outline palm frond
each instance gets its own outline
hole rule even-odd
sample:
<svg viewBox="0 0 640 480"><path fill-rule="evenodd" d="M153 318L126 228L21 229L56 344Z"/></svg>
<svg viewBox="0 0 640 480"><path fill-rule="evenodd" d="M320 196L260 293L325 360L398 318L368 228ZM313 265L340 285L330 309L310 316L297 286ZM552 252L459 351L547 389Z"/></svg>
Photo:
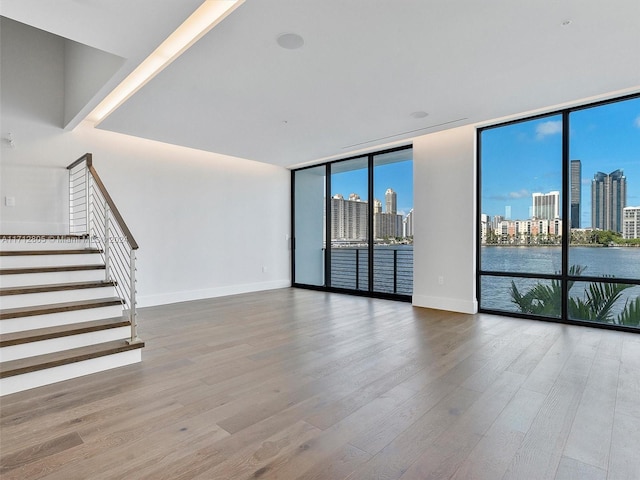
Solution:
<svg viewBox="0 0 640 480"><path fill-rule="evenodd" d="M613 315L611 311L615 303L620 297L623 291L631 286L626 284L612 283L594 282L589 284L585 290L586 303L594 314L593 320L602 322L613 323Z"/></svg>
<svg viewBox="0 0 640 480"><path fill-rule="evenodd" d="M517 305L522 313L527 313L536 315L553 316L559 316L561 309L561 293L560 282L554 281L549 285L538 283L523 295L519 291L514 281L511 281L511 290L512 302Z"/></svg>
<svg viewBox="0 0 640 480"><path fill-rule="evenodd" d="M568 296L568 313L570 319L593 321L624 325L640 326L640 299L638 298L626 304L624 310L615 318L613 312L614 306L621 296L623 291L632 286L627 284L607 282L592 282L587 284L581 296ZM513 280L511 284L511 299L518 307L522 313L549 316L559 316L562 308L562 289L560 280L553 280L549 283L538 283L524 293L520 292ZM586 270L587 266L572 265L569 270L569 275L578 277ZM573 288L575 282L571 280L566 283L569 291Z"/></svg>
<svg viewBox="0 0 640 480"><path fill-rule="evenodd" d="M640 326L640 297L636 297L635 299L630 302L628 300L623 310L618 316L615 323L619 325L632 326L636 327Z"/></svg>

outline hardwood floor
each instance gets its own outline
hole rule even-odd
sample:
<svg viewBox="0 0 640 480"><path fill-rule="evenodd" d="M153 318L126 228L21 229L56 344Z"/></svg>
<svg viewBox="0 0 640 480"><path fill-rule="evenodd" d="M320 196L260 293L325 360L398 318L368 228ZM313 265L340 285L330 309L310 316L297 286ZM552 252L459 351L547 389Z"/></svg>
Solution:
<svg viewBox="0 0 640 480"><path fill-rule="evenodd" d="M1 398L1 479L56 479L368 479L640 479L640 335L487 315L466 315L416 308L404 303L295 289L284 289L143 309L140 314L140 333L146 344L141 363Z"/></svg>

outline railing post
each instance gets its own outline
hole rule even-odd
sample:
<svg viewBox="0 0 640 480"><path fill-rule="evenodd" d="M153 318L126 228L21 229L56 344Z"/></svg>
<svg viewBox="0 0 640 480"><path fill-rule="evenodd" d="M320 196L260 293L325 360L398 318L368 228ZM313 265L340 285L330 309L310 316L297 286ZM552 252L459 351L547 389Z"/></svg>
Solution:
<svg viewBox="0 0 640 480"><path fill-rule="evenodd" d="M129 318L131 326L131 338L128 342L132 344L141 342L137 335L137 322L136 299L136 272L136 263L135 250L130 248L130 300Z"/></svg>
<svg viewBox="0 0 640 480"><path fill-rule="evenodd" d="M397 292L397 263L398 261L397 256L398 250L394 248L393 253L394 251L393 259L394 263L393 274L393 291L395 295Z"/></svg>
<svg viewBox="0 0 640 480"><path fill-rule="evenodd" d="M357 248L355 249L356 255L356 280L355 289L358 290L359 288L359 249Z"/></svg>
<svg viewBox="0 0 640 480"><path fill-rule="evenodd" d="M109 231L110 227L109 210L108 204L105 201L104 208L104 250L105 272L105 281L109 281L111 276L110 275L110 246Z"/></svg>
<svg viewBox="0 0 640 480"><path fill-rule="evenodd" d="M72 184L72 170L68 168L68 187L69 185L68 192L68 217L69 227L68 232L71 236L74 233L72 224L73 222L73 214L72 216L73 208L73 198L72 191L73 193Z"/></svg>
<svg viewBox="0 0 640 480"><path fill-rule="evenodd" d="M85 172L85 197L86 219L86 227L85 227L89 242L88 247L91 248L92 240L91 233L92 219L91 210L90 191L90 187L91 177L90 172L85 162L84 170Z"/></svg>

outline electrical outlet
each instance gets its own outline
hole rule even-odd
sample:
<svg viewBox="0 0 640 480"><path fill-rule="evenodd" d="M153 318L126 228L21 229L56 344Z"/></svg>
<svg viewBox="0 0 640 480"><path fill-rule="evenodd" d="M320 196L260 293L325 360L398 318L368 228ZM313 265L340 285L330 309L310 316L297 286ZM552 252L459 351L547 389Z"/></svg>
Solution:
<svg viewBox="0 0 640 480"><path fill-rule="evenodd" d="M437 280L439 285L444 285L444 276L438 276L438 279Z"/></svg>

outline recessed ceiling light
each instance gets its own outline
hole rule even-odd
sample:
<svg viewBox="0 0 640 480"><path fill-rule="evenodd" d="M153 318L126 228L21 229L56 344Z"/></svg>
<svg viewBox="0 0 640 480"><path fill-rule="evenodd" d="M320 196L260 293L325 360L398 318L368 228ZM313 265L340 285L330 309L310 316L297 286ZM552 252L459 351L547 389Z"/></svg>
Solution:
<svg viewBox="0 0 640 480"><path fill-rule="evenodd" d="M304 39L300 35L293 33L283 33L278 36L276 40L279 45L283 48L291 50L301 48L304 44Z"/></svg>
<svg viewBox="0 0 640 480"><path fill-rule="evenodd" d="M410 116L416 119L419 119L424 118L428 116L428 113L423 111L417 111L412 113L411 112Z"/></svg>
<svg viewBox="0 0 640 480"><path fill-rule="evenodd" d="M561 26L567 26L571 24L572 22L572 20L565 20L561 22Z"/></svg>

